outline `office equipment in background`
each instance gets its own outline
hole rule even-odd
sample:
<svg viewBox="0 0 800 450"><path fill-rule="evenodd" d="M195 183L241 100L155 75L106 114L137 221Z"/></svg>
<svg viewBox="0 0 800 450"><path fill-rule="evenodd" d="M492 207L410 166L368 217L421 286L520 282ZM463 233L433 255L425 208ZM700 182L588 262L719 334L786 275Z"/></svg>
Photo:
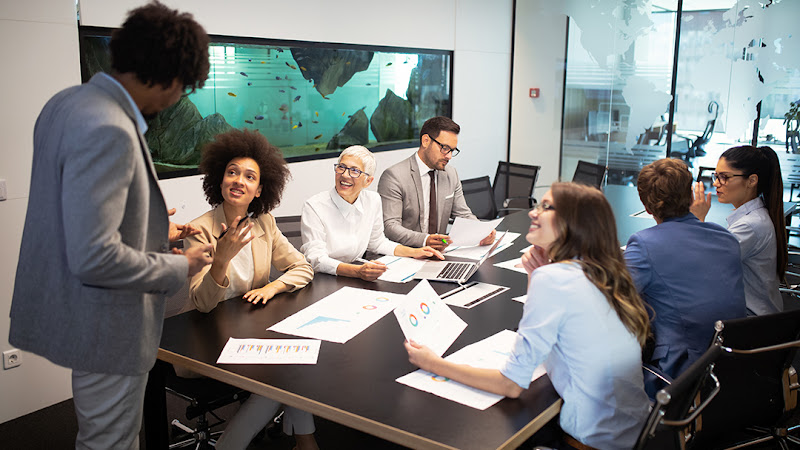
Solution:
<svg viewBox="0 0 800 450"><path fill-rule="evenodd" d="M438 281L464 283L477 271L480 266L492 253L505 236L505 232L495 242L489 250L477 263L457 262L431 261L425 262L421 270L413 276L417 279L425 279Z"/></svg>

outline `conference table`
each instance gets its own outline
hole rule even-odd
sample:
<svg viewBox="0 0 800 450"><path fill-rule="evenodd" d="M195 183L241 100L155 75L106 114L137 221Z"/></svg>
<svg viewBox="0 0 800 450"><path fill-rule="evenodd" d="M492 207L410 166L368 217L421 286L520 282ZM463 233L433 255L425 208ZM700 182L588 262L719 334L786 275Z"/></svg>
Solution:
<svg viewBox="0 0 800 450"><path fill-rule="evenodd" d="M394 315L390 313L344 344L322 341L316 365L239 365L215 364L228 338L295 338L266 329L345 286L405 294L418 283L367 282L359 279L316 274L313 281L303 289L277 296L264 305L254 306L238 297L222 302L209 313L191 311L165 319L158 359L306 411L318 416L411 448L466 449L515 448L558 414L562 402L547 376L538 377L518 400L506 398L483 411L397 383L395 379L418 369L408 361L402 332ZM511 299L526 293L527 275L510 270L494 267L494 263L520 257L520 249L529 246L524 237L530 222L525 212L507 216L497 229L522 232L511 246L486 261L471 280L509 287L507 291L470 309L451 307L468 325L445 355L506 329L515 330L521 317L523 305ZM167 448L167 421L165 409L164 376L158 363L150 375L145 404L146 448ZM453 283L430 282L434 289L441 294L456 287Z"/></svg>

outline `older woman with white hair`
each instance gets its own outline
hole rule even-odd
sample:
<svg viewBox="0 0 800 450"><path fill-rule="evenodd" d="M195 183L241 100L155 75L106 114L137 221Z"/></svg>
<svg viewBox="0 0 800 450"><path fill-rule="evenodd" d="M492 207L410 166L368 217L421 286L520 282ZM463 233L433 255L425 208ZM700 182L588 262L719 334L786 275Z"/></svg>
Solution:
<svg viewBox="0 0 800 450"><path fill-rule="evenodd" d="M306 201L302 210L301 227L303 244L301 250L316 272L359 278L372 282L386 271L386 265L378 261L370 261L360 265L352 263L362 257L367 250L374 253L417 258L435 257L445 259L440 252L430 247L414 248L404 246L389 240L384 234L381 198L376 192L363 190L372 184L376 167L375 158L369 150L362 146L352 146L343 150L334 166L334 188L318 193Z"/></svg>

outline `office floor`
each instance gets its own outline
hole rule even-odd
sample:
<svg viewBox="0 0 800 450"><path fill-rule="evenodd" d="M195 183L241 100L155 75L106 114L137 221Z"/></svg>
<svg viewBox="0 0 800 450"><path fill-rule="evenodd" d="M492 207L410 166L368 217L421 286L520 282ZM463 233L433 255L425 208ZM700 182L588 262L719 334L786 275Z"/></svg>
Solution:
<svg viewBox="0 0 800 450"><path fill-rule="evenodd" d="M54 450L74 448L74 442L77 431L77 424L72 400L68 400L0 425L0 449L17 450ZM317 417L315 421L317 429L315 436L320 447L324 450L355 449L400 450L404 447ZM294 446L294 440L284 435L274 440L266 436L260 439L255 440L248 446L248 450L291 450ZM167 412L169 418L183 418L186 405L184 401L168 394L167 399ZM800 308L800 299L785 295L784 300L786 310ZM217 410L222 418L229 418L237 411L238 403ZM793 416L792 424L800 424L800 407ZM794 367L800 368L800 353L795 358ZM770 444L748 448L757 449L771 449ZM143 441L140 448L145 449Z"/></svg>

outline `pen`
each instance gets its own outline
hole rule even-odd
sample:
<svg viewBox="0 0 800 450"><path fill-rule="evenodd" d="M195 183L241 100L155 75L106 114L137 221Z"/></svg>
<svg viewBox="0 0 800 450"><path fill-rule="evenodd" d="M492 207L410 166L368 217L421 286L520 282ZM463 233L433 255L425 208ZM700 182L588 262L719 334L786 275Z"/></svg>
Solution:
<svg viewBox="0 0 800 450"><path fill-rule="evenodd" d="M367 260L359 257L355 259L355 262L359 262L363 264L365 264L371 262Z"/></svg>
<svg viewBox="0 0 800 450"><path fill-rule="evenodd" d="M443 299L456 293L474 286L480 283L476 282L471 282L464 285L462 285L456 288L441 295L440 298Z"/></svg>
<svg viewBox="0 0 800 450"><path fill-rule="evenodd" d="M441 239L444 244L446 245L448 244L446 240L446 239L443 238Z"/></svg>
<svg viewBox="0 0 800 450"><path fill-rule="evenodd" d="M223 230L217 239L221 239L226 233L230 228L225 228L227 229ZM253 216L253 212L251 211L252 212L248 212L246 218L247 219L251 218ZM241 222L240 223L241 225Z"/></svg>

